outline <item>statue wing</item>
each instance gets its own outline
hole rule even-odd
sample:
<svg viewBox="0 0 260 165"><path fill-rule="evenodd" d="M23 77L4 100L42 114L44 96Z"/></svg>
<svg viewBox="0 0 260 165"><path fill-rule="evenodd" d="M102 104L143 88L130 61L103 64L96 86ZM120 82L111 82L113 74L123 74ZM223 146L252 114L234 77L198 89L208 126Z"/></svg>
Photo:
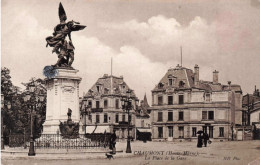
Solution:
<svg viewBox="0 0 260 165"><path fill-rule="evenodd" d="M67 19L66 13L61 3L59 5L59 18L61 23L65 23L65 22Z"/></svg>
<svg viewBox="0 0 260 165"><path fill-rule="evenodd" d="M71 31L77 31L82 30L87 26L83 25L74 25L71 27Z"/></svg>

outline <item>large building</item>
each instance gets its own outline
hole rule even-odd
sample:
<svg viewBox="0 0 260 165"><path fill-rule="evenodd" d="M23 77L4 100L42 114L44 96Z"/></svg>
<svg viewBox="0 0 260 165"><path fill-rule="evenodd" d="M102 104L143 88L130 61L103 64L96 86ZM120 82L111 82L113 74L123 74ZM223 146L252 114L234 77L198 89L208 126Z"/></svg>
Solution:
<svg viewBox="0 0 260 165"><path fill-rule="evenodd" d="M122 110L121 101L122 97L127 97L127 90L131 88L124 82L123 77L109 76L106 73L103 77L99 78L89 91L83 96L82 101L81 108L83 113L85 108L89 107L86 115L86 119L83 114L83 123L86 123L86 133L112 133L115 129L116 134L119 139L127 139L128 117L126 112ZM135 139L135 109L137 108L138 100L133 90L132 91L130 96L132 100L132 108L130 111L130 136Z"/></svg>
<svg viewBox="0 0 260 165"><path fill-rule="evenodd" d="M218 71L213 71L213 82L199 80L199 66L195 64L194 71L190 69L178 65L175 69L169 69L160 81L152 91L152 107L150 108L151 112L152 130L152 139L155 141L172 141L177 139L194 140L197 138L197 132L201 130L208 133L210 137L221 141L231 139L233 135L235 126L242 123L242 91L240 86L232 84L229 80L228 85L223 85L218 82Z"/></svg>

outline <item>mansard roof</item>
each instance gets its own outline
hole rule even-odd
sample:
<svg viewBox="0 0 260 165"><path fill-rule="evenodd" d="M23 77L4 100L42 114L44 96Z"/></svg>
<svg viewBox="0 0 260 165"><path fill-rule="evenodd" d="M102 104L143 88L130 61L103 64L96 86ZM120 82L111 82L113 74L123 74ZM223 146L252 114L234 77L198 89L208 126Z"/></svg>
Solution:
<svg viewBox="0 0 260 165"><path fill-rule="evenodd" d="M152 92L161 91L165 91L168 89L181 90L185 90L189 89L190 90L194 89L203 90L207 92L213 92L224 91L233 90L233 91L242 93L242 91L240 85L233 84L227 85L223 85L220 83L214 83L210 81L207 81L199 80L197 84L195 84L195 73L190 69L177 65L177 67L173 69L174 68L170 68L159 82L152 91ZM173 84L171 87L169 84L169 79L173 79Z"/></svg>
<svg viewBox="0 0 260 165"><path fill-rule="evenodd" d="M135 92L131 89L130 88L123 79L123 76L118 77L111 75L104 74L104 76L98 79L96 82L89 90L84 96L87 97L95 95L126 95L126 91L129 89L132 90L131 97L136 97ZM100 86L99 90L98 92L97 86Z"/></svg>

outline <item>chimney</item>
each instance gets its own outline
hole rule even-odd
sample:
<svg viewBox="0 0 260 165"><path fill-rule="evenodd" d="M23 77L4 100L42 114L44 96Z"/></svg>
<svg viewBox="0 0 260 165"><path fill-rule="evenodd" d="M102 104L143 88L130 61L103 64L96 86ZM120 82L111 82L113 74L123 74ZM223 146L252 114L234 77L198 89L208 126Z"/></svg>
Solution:
<svg viewBox="0 0 260 165"><path fill-rule="evenodd" d="M231 81L228 81L228 85L230 91L231 89Z"/></svg>
<svg viewBox="0 0 260 165"><path fill-rule="evenodd" d="M214 72L213 70L213 84L218 84L218 74L219 72L215 70Z"/></svg>
<svg viewBox="0 0 260 165"><path fill-rule="evenodd" d="M194 67L194 83L196 87L199 83L199 66L196 64Z"/></svg>

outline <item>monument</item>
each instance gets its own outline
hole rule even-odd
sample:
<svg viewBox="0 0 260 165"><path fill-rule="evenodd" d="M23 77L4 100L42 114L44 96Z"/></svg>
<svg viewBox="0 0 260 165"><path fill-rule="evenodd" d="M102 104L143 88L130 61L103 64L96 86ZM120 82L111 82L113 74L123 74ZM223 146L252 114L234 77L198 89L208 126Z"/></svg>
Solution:
<svg viewBox="0 0 260 165"><path fill-rule="evenodd" d="M53 47L52 53L56 53L58 57L58 61L53 65L45 67L43 72L46 77L47 98L46 119L43 125L43 134L56 134L61 132L59 127L61 122L66 122L68 118L67 114L69 108L70 111L70 118L75 124L79 124L80 120L79 101L79 84L82 78L77 75L78 71L71 66L74 60L74 46L72 42L71 36L71 32L76 31L83 30L86 26L82 25L78 22L73 21L66 22L67 18L65 11L61 3L59 5L59 12L60 24L55 26L53 35L46 38L47 43L46 47L48 46ZM67 36L69 39L67 42Z"/></svg>

